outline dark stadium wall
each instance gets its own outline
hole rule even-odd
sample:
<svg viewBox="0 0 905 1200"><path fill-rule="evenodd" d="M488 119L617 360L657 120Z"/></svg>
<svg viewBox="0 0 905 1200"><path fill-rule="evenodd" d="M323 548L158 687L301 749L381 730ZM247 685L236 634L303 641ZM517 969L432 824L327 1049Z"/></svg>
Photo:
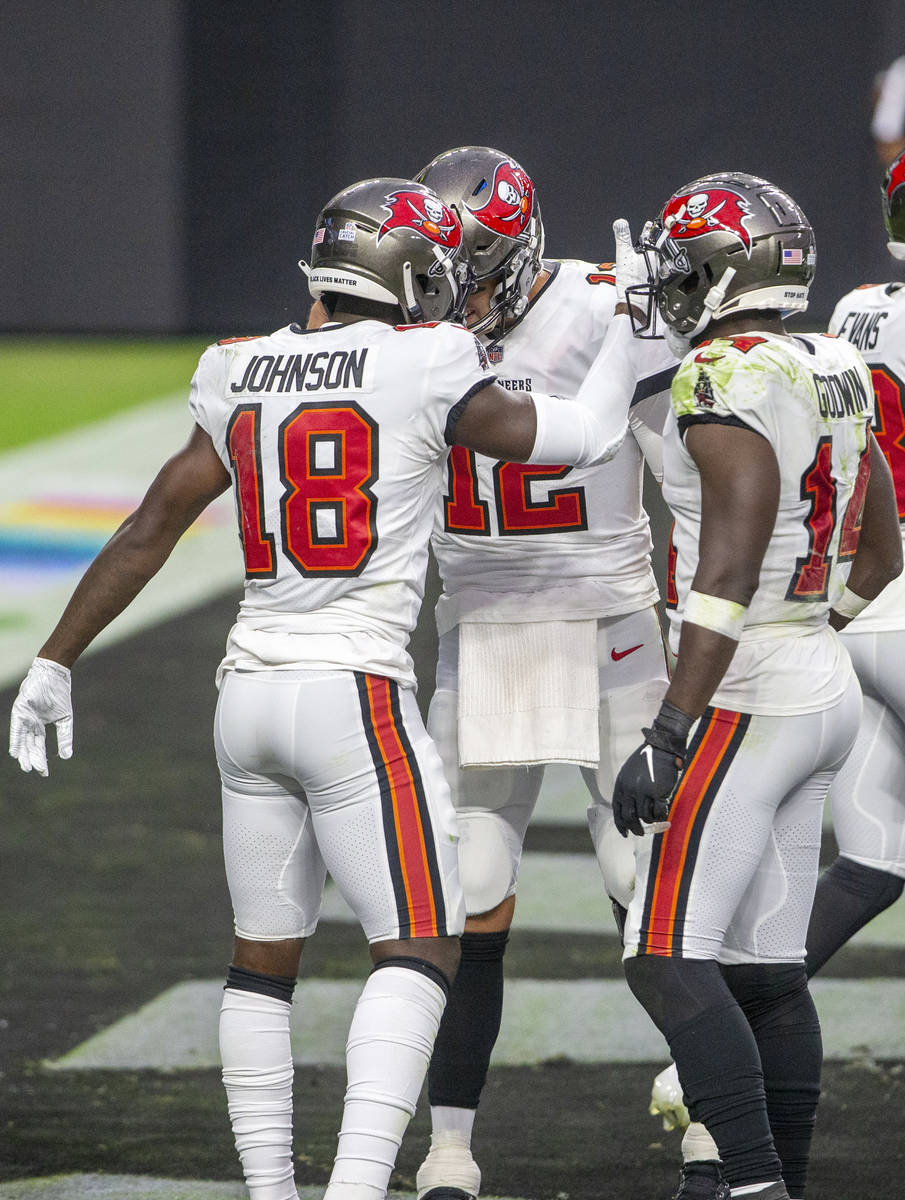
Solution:
<svg viewBox="0 0 905 1200"><path fill-rule="evenodd" d="M4 0L0 15L0 329L12 331L116 331L169 332L190 325L185 288L187 266L183 251L184 186L182 167L184 44L182 0L117 0L114 5L88 0Z"/></svg>
<svg viewBox="0 0 905 1200"><path fill-rule="evenodd" d="M122 0L108 6L81 0L40 5L10 0L0 7L0 181L4 234L0 241L0 329L231 333L273 328L308 308L303 279L294 264L306 253L318 208L340 187L373 174L410 174L442 149L469 142L496 144L516 155L536 178L552 256L609 258L613 217L627 214L636 230L674 188L711 169L740 168L772 178L799 199L818 231L818 272L809 321L825 322L835 298L855 282L890 274L877 204L880 172L869 136L872 79L905 47L905 7L894 0L871 0L854 8L841 0L701 0L693 5L521 0L498 15L469 0L433 6L411 0L337 0L325 6L288 0L249 4L242 0Z"/></svg>
<svg viewBox="0 0 905 1200"><path fill-rule="evenodd" d="M690 6L521 0L497 15L476 3L340 2L325 7L275 0L265 6L219 5L227 19L211 21L207 5L189 5L189 276L191 321L198 327L229 331L269 329L308 307L303 281L294 261L307 253L318 208L340 187L377 174L408 175L443 149L466 143L491 144L512 152L536 178L551 256L611 258L611 220L626 214L637 230L677 186L713 169L739 168L774 179L800 201L817 229L819 266L809 321L825 322L837 297L855 283L890 272L878 204L880 176L869 134L873 75L905 47L887 3L851 5L839 1L765 0L742 4L705 0Z"/></svg>

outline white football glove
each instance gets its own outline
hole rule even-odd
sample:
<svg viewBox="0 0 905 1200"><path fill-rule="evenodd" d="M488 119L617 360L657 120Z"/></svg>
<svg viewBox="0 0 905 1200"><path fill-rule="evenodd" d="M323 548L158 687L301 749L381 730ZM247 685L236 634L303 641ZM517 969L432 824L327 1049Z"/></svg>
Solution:
<svg viewBox="0 0 905 1200"><path fill-rule="evenodd" d="M45 726L50 722L56 726L57 747L59 758L66 759L72 756L73 720L71 697L71 674L68 668L48 659L36 657L21 685L11 713L9 754L17 759L22 770L28 773L33 769L43 776L48 776Z"/></svg>
<svg viewBox="0 0 905 1200"><path fill-rule="evenodd" d="M613 222L613 230L615 238L615 253L614 272L617 302L626 302L626 288L639 284L648 284L649 278L647 263L643 254L635 250L627 220L620 218Z"/></svg>
<svg viewBox="0 0 905 1200"><path fill-rule="evenodd" d="M673 1063L657 1075L653 1082L649 1111L652 1116L662 1116L663 1128L667 1131L688 1126L690 1118L684 1099L675 1064Z"/></svg>

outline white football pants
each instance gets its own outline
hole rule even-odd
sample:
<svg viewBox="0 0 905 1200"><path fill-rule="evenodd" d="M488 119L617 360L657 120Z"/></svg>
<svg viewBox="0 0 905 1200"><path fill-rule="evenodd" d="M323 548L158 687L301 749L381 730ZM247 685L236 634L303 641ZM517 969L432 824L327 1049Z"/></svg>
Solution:
<svg viewBox="0 0 905 1200"><path fill-rule="evenodd" d="M458 759L457 719L458 699L458 628L440 637L436 690L429 706L428 729L439 749L460 823L459 864L467 912L471 916L489 911L515 892L524 837L543 782L544 766L460 769ZM642 740L641 729L655 717L668 684L665 654L656 608L651 607L632 614L598 620L600 764L597 772L582 770L592 801L588 819L608 893L627 906L634 886L635 868L631 843L610 835L614 829L609 802L618 768Z"/></svg>
<svg viewBox="0 0 905 1200"><path fill-rule="evenodd" d="M852 752L831 786L830 793L833 826L841 854L857 863L905 878L905 630L860 633L855 622L843 632L842 639L850 654L864 694L864 714Z"/></svg>
<svg viewBox="0 0 905 1200"><path fill-rule="evenodd" d="M215 745L222 781L224 857L238 936L261 941L308 937L316 926L328 872L358 918L370 942L460 934L464 927L464 905L458 876L456 819L438 752L422 724L413 691L383 677L354 671L227 672L222 682L215 718Z"/></svg>
<svg viewBox="0 0 905 1200"><path fill-rule="evenodd" d="M861 693L854 676L841 700L829 709L807 714L764 716L708 708L693 729L684 771L671 805L669 830L661 834L634 838L638 875L625 929L625 957L646 954L716 960L723 964L803 962L808 924L818 873L823 808L828 788L855 740L861 713Z"/></svg>

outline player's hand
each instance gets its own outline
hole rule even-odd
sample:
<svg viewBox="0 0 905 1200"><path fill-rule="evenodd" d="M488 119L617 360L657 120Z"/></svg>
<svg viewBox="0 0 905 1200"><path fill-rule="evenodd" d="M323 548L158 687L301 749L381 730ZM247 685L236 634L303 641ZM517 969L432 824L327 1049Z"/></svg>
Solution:
<svg viewBox="0 0 905 1200"><path fill-rule="evenodd" d="M630 832L642 837L645 832L642 822L648 825L667 821L672 797L684 764L687 735L695 720L665 700L651 728L641 730L646 740L623 764L616 779L613 796L613 814L616 828L623 837Z"/></svg>
<svg viewBox="0 0 905 1200"><path fill-rule="evenodd" d="M72 756L73 720L71 697L71 674L68 668L50 660L36 657L21 686L11 712L9 754L17 759L22 770L28 772L33 769L43 776L48 776L46 745L46 724L53 723L56 727L57 748L60 759L68 759Z"/></svg>
<svg viewBox="0 0 905 1200"><path fill-rule="evenodd" d="M617 303L626 303L626 287L649 284L649 275L645 257L634 248L628 221L621 218L613 222L613 229L615 240L615 250L614 273Z"/></svg>

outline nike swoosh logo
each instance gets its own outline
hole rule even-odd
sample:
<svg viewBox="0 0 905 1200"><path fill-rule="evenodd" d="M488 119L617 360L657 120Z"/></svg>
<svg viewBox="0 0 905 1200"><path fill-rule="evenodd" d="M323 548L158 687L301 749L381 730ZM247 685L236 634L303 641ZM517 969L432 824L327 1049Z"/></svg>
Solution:
<svg viewBox="0 0 905 1200"><path fill-rule="evenodd" d="M653 783L655 779L653 767L652 748L650 745L646 745L643 749L642 754L645 757L650 778Z"/></svg>
<svg viewBox="0 0 905 1200"><path fill-rule="evenodd" d="M643 647L644 643L642 643L620 652L614 648L611 652L611 657L613 661L618 661L631 654Z"/></svg>

